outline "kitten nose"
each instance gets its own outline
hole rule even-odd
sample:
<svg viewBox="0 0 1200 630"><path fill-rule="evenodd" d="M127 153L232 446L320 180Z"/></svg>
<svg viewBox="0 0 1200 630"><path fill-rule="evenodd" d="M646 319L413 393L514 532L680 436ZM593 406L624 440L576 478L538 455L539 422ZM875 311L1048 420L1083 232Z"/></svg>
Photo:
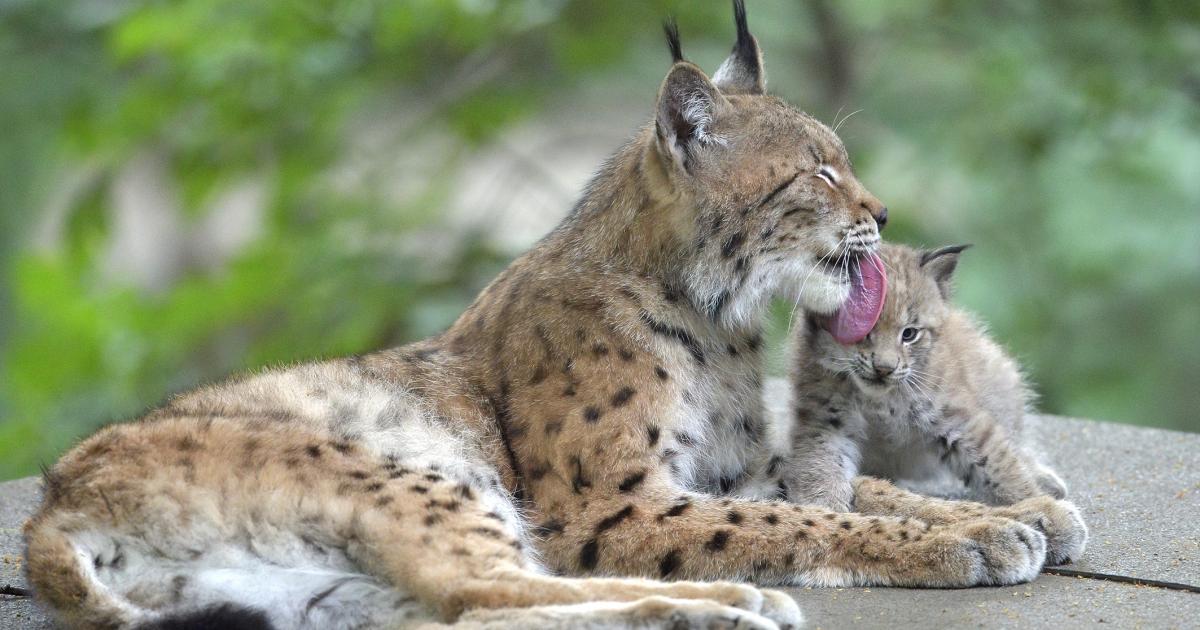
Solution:
<svg viewBox="0 0 1200 630"><path fill-rule="evenodd" d="M889 376L895 371L896 367L895 365L882 364L876 363L874 366L874 370L878 378L883 378Z"/></svg>

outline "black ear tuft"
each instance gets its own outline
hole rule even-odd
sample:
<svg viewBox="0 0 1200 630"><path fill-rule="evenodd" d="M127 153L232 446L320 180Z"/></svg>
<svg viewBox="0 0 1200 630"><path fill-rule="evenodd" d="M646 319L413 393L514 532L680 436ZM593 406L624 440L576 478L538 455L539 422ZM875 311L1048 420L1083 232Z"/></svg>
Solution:
<svg viewBox="0 0 1200 630"><path fill-rule="evenodd" d="M672 16L665 21L663 26L668 45L672 55L673 63L677 63L684 60L681 48L680 37L677 23Z"/></svg>
<svg viewBox="0 0 1200 630"><path fill-rule="evenodd" d="M765 92L765 74L763 68L761 51L756 40L749 30L744 0L734 0L734 14L737 32L737 39L730 55L718 69L713 78L714 83L726 94L761 94Z"/></svg>
<svg viewBox="0 0 1200 630"><path fill-rule="evenodd" d="M923 252L920 259L920 265L936 282L940 292L944 298L949 297L951 290L951 278L956 268L960 253L970 247L970 243L961 245L950 246Z"/></svg>
<svg viewBox="0 0 1200 630"><path fill-rule="evenodd" d="M734 6L735 20L737 31L737 47L740 48L746 43L751 41L752 37L749 31L747 17L744 0L734 0Z"/></svg>

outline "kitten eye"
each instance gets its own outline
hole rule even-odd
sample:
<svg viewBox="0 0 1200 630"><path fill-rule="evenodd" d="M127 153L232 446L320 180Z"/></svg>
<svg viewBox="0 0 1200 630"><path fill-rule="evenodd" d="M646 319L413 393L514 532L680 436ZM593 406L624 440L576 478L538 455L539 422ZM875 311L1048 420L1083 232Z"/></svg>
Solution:
<svg viewBox="0 0 1200 630"><path fill-rule="evenodd" d="M832 188L836 188L838 180L837 173L831 167L825 166L821 166L816 176L820 178L828 185Z"/></svg>
<svg viewBox="0 0 1200 630"><path fill-rule="evenodd" d="M912 343L918 339L921 333L921 329L913 327L906 327L901 331L900 339L903 343L908 344Z"/></svg>

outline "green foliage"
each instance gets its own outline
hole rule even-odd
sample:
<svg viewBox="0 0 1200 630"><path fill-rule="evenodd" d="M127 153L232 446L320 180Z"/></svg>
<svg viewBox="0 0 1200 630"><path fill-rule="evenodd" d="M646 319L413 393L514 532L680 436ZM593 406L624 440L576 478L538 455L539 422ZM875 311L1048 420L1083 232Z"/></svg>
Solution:
<svg viewBox="0 0 1200 630"><path fill-rule="evenodd" d="M170 393L239 369L379 348L435 333L447 325L509 257L470 232L436 252L404 245L405 235L440 233L456 168L499 133L563 104L589 112L584 93L614 93L646 111L668 62L657 25L670 12L679 16L687 55L714 69L732 41L725 1L458 0L176 1L11 0L0 5L0 118L6 131L0 159L0 478L28 474L103 422L128 417ZM862 178L891 208L890 238L919 243L975 242L960 271L960 299L990 321L996 334L1024 360L1050 412L1196 430L1200 396L1189 381L1200 368L1200 176L1200 71L1200 9L1175 2L813 2L751 4L751 21L766 51L772 89L827 121L863 109L841 127ZM265 183L268 214L262 234L223 267L206 271L197 265L161 291L142 291L105 273L115 187L122 166L151 149L169 173L192 226L204 220L214 196L249 177ZM382 170L361 167L353 178L338 177L367 128L400 118L383 143L441 149L423 157L430 175L399 202ZM63 221L48 245L43 234L56 211ZM773 329L781 338L789 310L780 307Z"/></svg>

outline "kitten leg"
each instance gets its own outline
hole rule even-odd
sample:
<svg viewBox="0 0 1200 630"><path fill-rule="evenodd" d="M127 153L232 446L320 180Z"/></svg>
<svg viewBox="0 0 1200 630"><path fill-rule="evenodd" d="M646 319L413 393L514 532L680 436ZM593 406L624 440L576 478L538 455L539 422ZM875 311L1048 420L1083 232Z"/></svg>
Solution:
<svg viewBox="0 0 1200 630"><path fill-rule="evenodd" d="M855 414L839 415L833 406L823 410L801 401L796 411L796 423L793 429L791 454L786 461L781 480L789 501L800 504L824 507L837 512L850 512L855 490L850 482L859 472L862 442L866 439L863 419Z"/></svg>
<svg viewBox="0 0 1200 630"><path fill-rule="evenodd" d="M1010 506L994 507L975 502L942 500L923 496L899 488L887 481L869 477L858 477L853 480L855 508L859 513L913 518L932 524L948 524L990 517L1010 518L1044 533L1047 539L1047 565L1062 564L1080 556L1086 547L1088 531L1077 507L1070 502L1058 500L1043 495L1020 501Z"/></svg>
<svg viewBox="0 0 1200 630"><path fill-rule="evenodd" d="M982 410L949 410L935 428L935 437L942 452L942 461L970 488L992 505L1008 505L1045 493L1037 480L1037 464L1016 448L1011 437L993 417Z"/></svg>

